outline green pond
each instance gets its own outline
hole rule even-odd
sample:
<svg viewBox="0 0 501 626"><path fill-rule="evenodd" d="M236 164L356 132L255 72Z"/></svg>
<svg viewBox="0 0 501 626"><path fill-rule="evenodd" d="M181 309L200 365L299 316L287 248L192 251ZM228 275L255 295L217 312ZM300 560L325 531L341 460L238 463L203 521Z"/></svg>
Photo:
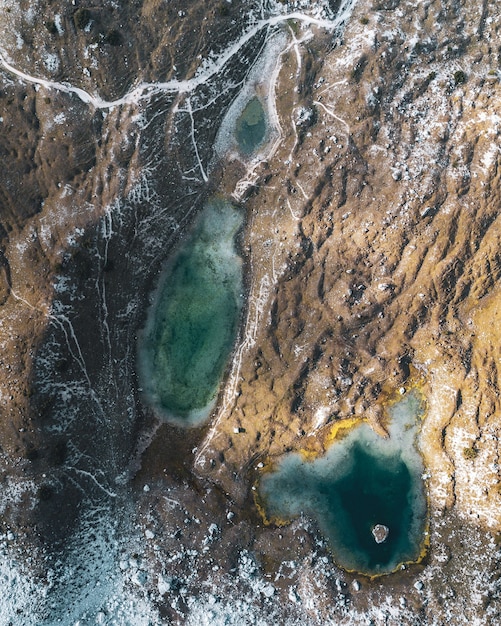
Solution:
<svg viewBox="0 0 501 626"><path fill-rule="evenodd" d="M357 427L331 446L326 455L309 462L296 453L283 458L274 472L265 475L261 480L260 493L268 516L289 519L304 514L316 520L321 531L329 541L336 562L345 569L371 575L393 572L401 563L417 560L423 545L427 511L426 496L421 476L424 470L421 457L415 446L421 403L418 393L411 393L391 409L390 439L381 439L366 423ZM378 528L385 531L377 539Z"/></svg>
<svg viewBox="0 0 501 626"><path fill-rule="evenodd" d="M168 420L185 425L197 425L207 418L214 405L227 361L235 343L242 302L242 261L235 248L235 237L243 222L242 214L228 202L213 199L205 208L189 238L181 243L177 252L166 267L140 342L139 357L142 385L156 409Z"/></svg>
<svg viewBox="0 0 501 626"><path fill-rule="evenodd" d="M265 138L266 134L266 118L264 109L262 104L258 97L253 97L247 104L238 118L236 124L235 134L239 149L246 155L250 155L261 145Z"/></svg>

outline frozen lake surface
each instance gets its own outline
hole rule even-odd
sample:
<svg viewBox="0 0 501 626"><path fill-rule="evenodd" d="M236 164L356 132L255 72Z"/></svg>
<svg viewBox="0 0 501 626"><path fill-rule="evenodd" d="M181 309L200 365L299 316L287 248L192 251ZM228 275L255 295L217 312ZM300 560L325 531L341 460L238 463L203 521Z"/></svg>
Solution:
<svg viewBox="0 0 501 626"><path fill-rule="evenodd" d="M209 414L214 404L223 372L235 341L242 303L242 262L235 248L235 236L242 224L242 214L226 201L212 200L205 208L189 239L181 242L178 250L165 269L142 339L139 355L142 384L154 405L167 420L186 425L194 425L202 422Z"/></svg>

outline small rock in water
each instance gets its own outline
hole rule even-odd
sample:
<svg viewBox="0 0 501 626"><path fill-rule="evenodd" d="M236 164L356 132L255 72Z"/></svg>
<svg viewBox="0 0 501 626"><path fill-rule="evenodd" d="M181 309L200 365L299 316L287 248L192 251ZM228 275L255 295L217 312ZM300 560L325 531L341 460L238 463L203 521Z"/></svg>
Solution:
<svg viewBox="0 0 501 626"><path fill-rule="evenodd" d="M376 524L372 529L372 533L375 540L377 544L383 543L387 538L389 534L389 529L387 526L380 524Z"/></svg>

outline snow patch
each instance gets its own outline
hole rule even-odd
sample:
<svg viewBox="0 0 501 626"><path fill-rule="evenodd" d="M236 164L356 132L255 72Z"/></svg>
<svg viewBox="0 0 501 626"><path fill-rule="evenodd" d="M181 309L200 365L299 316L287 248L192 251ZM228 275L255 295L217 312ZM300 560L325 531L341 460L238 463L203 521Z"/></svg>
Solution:
<svg viewBox="0 0 501 626"><path fill-rule="evenodd" d="M43 62L48 71L52 73L56 73L59 69L60 65L59 57L53 53L47 53L43 58Z"/></svg>

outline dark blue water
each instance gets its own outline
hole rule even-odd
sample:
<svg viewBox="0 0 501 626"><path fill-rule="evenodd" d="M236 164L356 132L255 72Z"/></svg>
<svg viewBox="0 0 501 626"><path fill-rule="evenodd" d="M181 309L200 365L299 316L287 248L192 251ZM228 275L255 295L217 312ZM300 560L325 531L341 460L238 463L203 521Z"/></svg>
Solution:
<svg viewBox="0 0 501 626"><path fill-rule="evenodd" d="M343 439L334 443L325 456L309 462L297 454L287 455L279 464L276 471L263 477L260 492L268 517L286 520L291 519L303 513L313 518L329 541L336 560L342 567L371 575L391 572L401 563L418 559L423 542L426 519L426 498L421 477L423 470L421 458L415 447L416 421L420 406L416 396L410 395L393 409L390 441L381 439L365 424L356 428ZM376 525L385 525L389 530L387 540L378 543L372 533Z"/></svg>
<svg viewBox="0 0 501 626"><path fill-rule="evenodd" d="M338 479L334 477L324 477L311 486L318 503L320 525L330 535L339 534L339 526L344 530L342 536L338 536L338 541L343 542L343 549L355 555L365 571L372 572L384 569L393 569L395 561L409 560L414 550L413 541L409 533L412 523L412 480L408 467L398 456L381 458L356 443L351 450L352 469L346 475ZM376 543L371 530L378 524L382 524L389 529L388 539L381 543Z"/></svg>

